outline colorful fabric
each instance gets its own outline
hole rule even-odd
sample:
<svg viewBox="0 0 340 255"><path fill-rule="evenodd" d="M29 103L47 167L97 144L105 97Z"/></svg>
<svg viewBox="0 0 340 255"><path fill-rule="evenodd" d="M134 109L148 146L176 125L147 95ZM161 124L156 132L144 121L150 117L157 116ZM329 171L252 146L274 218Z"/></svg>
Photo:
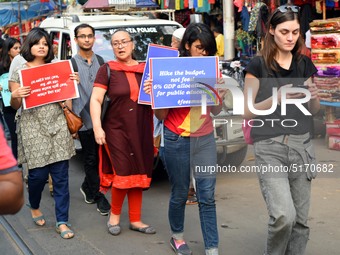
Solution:
<svg viewBox="0 0 340 255"><path fill-rule="evenodd" d="M198 0L198 5L196 9L196 12L202 13L206 12L210 12L211 8L211 6L208 2L208 0Z"/></svg>
<svg viewBox="0 0 340 255"><path fill-rule="evenodd" d="M248 30L250 32L254 32L256 28L259 17L261 7L265 5L265 3L261 2L260 3L256 3L255 7L253 8L251 12L249 25Z"/></svg>
<svg viewBox="0 0 340 255"><path fill-rule="evenodd" d="M312 34L311 37L311 48L314 49L325 49L340 48L340 35L335 33L329 33L327 34Z"/></svg>

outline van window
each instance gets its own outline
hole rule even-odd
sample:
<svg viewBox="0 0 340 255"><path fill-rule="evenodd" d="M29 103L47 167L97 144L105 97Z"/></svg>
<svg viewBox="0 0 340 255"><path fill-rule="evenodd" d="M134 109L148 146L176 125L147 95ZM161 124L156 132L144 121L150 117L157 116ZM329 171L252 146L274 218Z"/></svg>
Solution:
<svg viewBox="0 0 340 255"><path fill-rule="evenodd" d="M51 31L50 34L50 39L52 43L53 50L54 56L58 58L59 42L59 40L60 32L56 31Z"/></svg>
<svg viewBox="0 0 340 255"><path fill-rule="evenodd" d="M118 29L125 29L131 34L134 39L135 43L135 59L139 61L145 61L147 54L148 45L151 43L162 45L169 46L171 45L171 41L172 33L179 27L174 25L142 25L138 26L130 26L111 28L104 28L95 30L96 42L92 50L97 54L103 57L105 61L112 60L114 59L113 51L110 42L112 33Z"/></svg>
<svg viewBox="0 0 340 255"><path fill-rule="evenodd" d="M64 33L63 31L61 38L61 45L58 46L61 47L61 60L67 60L72 58L71 42L70 35L68 33Z"/></svg>

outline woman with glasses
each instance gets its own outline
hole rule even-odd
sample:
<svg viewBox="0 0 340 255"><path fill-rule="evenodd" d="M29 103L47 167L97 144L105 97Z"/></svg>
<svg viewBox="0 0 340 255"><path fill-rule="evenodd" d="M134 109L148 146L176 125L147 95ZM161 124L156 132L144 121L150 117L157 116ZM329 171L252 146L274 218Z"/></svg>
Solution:
<svg viewBox="0 0 340 255"><path fill-rule="evenodd" d="M170 245L176 254L189 255L193 253L184 239L184 223L186 202L189 189L190 175L192 170L195 181L196 193L198 203L201 229L203 236L206 255L217 255L219 240L217 226L215 196L216 173L204 173L195 171L196 167L203 167L216 166L217 162L217 156L212 119L210 112L215 115L221 111L223 105L219 104L220 105L208 107L208 114L202 116L201 107L191 107L160 109L155 109L155 114L157 118L164 121L164 159L171 186L171 192L168 211L168 216L172 235L170 241ZM194 57L215 56L217 49L214 34L206 24L194 23L187 27L181 42L179 50L181 57ZM149 80L144 84L146 93L150 93L152 82ZM226 91L221 90L218 96L223 97Z"/></svg>
<svg viewBox="0 0 340 255"><path fill-rule="evenodd" d="M146 224L141 221L142 199L142 192L150 187L153 164L153 114L150 106L138 104L139 87L144 69L145 63L139 64L133 57L133 53L135 46L130 34L125 30L119 29L112 34L111 43L116 60L110 61L99 68L95 81L90 103L90 109L95 139L99 145L99 159L100 185L103 190L111 189L111 210L107 224L109 233L113 235L119 235L121 231L120 222L121 212L124 199L128 196L130 229L136 231L147 234L156 234L155 228ZM101 107L106 92L109 97L110 103L101 122ZM107 65L109 66L109 75Z"/></svg>
<svg viewBox="0 0 340 255"><path fill-rule="evenodd" d="M252 126L251 133L254 144L254 150L261 192L266 203L269 216L268 231L265 254L286 255L304 254L309 235L309 229L307 222L310 203L311 181L315 176L313 172L315 160L314 149L311 141L310 130L312 118L310 114L316 114L320 107L317 88L312 82L312 75L318 71L309 58L299 53L304 43L300 33L299 7L286 5L279 7L274 11L269 19L267 26L268 31L264 40L264 47L259 56L254 57L246 68L246 76L244 93L245 99L245 119L252 119L257 124L262 123L261 127ZM257 110L257 114L250 110L249 103ZM263 113L266 109L267 113Z"/></svg>

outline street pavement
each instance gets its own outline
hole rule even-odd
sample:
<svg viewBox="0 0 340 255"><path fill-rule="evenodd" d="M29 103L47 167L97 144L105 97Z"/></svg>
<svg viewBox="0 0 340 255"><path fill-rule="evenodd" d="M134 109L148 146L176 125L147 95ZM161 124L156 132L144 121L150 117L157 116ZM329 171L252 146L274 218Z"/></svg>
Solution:
<svg viewBox="0 0 340 255"><path fill-rule="evenodd" d="M90 205L85 203L79 189L84 176L82 168L81 155L76 155L70 162L70 191L71 197L70 216L69 220L75 233L75 238L68 240L64 240L55 232L54 203L46 184L42 199L41 208L47 220L46 226L42 227L36 226L31 219L29 208L24 206L20 212L13 216L6 216L0 219L0 223L7 222L7 227L0 224L0 254L8 255L27 254L74 255L107 254L118 255L169 255L174 254L169 245L170 232L167 217L168 198L170 188L166 177L160 178L161 172L156 173L157 178L153 181L151 188L143 194L143 221L154 226L158 230L156 235L147 235L129 230L126 200L124 205L121 219L122 233L118 236L113 236L108 233L106 225L107 217L99 214L94 203ZM262 255L266 236L267 213L255 173L218 173L216 196L221 255ZM340 152L327 149L324 138L314 139L319 163L330 169L333 165L333 173L322 173L313 181L312 190L312 197L309 221L311 232L306 255L340 255L340 213ZM200 228L197 205L191 205L186 208L185 237L194 255L204 255L204 248ZM250 146L247 157L243 165L250 166L254 164L252 146ZM110 193L106 195L110 202ZM12 235L7 231L13 231ZM27 192L25 196L27 202ZM21 245L17 245L18 240Z"/></svg>

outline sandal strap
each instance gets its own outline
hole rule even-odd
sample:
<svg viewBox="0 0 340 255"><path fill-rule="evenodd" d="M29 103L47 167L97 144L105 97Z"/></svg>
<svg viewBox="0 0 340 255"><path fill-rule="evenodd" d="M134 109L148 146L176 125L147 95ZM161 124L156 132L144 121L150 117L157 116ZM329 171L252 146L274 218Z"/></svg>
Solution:
<svg viewBox="0 0 340 255"><path fill-rule="evenodd" d="M59 226L64 224L69 227L72 227L70 226L72 225L67 222L60 221L62 222L57 222L56 225L57 228L59 228Z"/></svg>
<svg viewBox="0 0 340 255"><path fill-rule="evenodd" d="M60 232L60 236L64 239L69 239L73 237L74 236L74 232L71 230L66 230L62 232ZM64 237L68 234L73 234L73 235L69 237Z"/></svg>
<svg viewBox="0 0 340 255"><path fill-rule="evenodd" d="M45 220L45 219L44 215L40 215L42 216L32 217L33 221L37 222L37 221L41 220Z"/></svg>

